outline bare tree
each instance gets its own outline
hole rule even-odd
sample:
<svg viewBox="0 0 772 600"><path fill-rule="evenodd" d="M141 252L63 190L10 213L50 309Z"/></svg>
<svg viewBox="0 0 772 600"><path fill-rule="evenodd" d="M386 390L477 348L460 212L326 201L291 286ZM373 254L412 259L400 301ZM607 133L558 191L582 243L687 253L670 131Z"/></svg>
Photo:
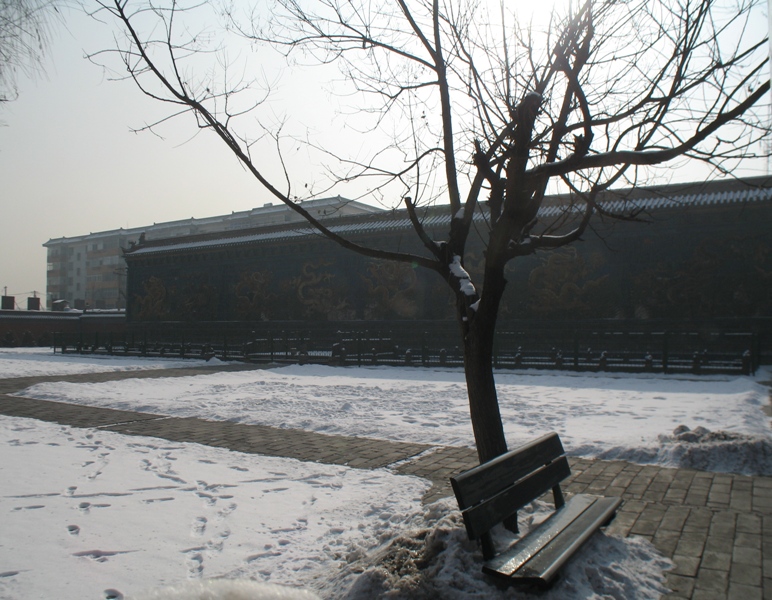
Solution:
<svg viewBox="0 0 772 600"><path fill-rule="evenodd" d="M362 246L331 232L294 200L281 146L281 128L265 131L276 143L279 172L269 172L251 155L255 139L236 127L238 116L265 114L265 104L237 108L236 96L247 87L241 83L219 89L185 75L184 63L197 58L202 38L178 27L179 5L134 7L126 0L104 1L99 5L119 22L126 35L125 44L115 49L126 72L144 93L172 106L171 114L194 113L199 128L214 131L264 188L306 219L323 234L343 247L370 257L414 263L438 273L455 293L473 430L481 462L507 451L492 368L494 334L509 260L579 241L594 217L635 218L635 209L613 215L599 199L611 186L636 185L652 173L651 168L681 159L708 163L717 173L730 174L739 161L764 154L762 139L769 133L761 104L768 95L766 30L753 33L763 4L753 0L587 0L562 17L555 15L541 34L535 25L517 23L517 3L503 2L492 11L476 0L278 0L266 24L253 14L243 19L226 10L228 29L306 64L336 64L361 103L361 114L371 119L362 131L365 141L379 140L387 130L391 139L366 157L348 157L320 142L315 147L337 162L336 183L370 179L377 182L371 189L399 197L425 250L417 255ZM476 213L484 216L485 260L482 280L473 281L463 264ZM444 240L434 239L422 223L427 205L445 207L453 219ZM536 217L548 191L564 191L570 198L561 217L541 224Z"/></svg>
<svg viewBox="0 0 772 600"><path fill-rule="evenodd" d="M16 80L18 72L29 72L39 67L40 61L49 41L49 28L52 17L58 15L58 9L52 0L0 0L0 102L10 101L16 96Z"/></svg>

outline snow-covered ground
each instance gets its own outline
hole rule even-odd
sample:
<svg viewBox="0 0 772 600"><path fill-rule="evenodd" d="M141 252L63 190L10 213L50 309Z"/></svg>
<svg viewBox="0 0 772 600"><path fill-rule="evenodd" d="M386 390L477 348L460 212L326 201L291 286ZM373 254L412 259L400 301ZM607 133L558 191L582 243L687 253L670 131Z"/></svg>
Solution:
<svg viewBox="0 0 772 600"><path fill-rule="evenodd" d="M384 470L368 471L230 452L222 449L62 426L27 419L0 417L0 600L48 598L150 598L143 590L213 578L262 581L302 587L324 598L515 598L523 595L497 590L480 574L479 553L467 540L452 498L422 507L419 501L429 482ZM701 379L524 372L498 375L503 416L510 445L556 429L571 452L589 456L616 455L649 462L674 463L702 460L707 468L759 471L772 462L758 458L770 449L770 420L762 411L769 390L758 382L769 376ZM472 444L460 371L403 369L335 369L307 366L169 379L119 381L108 384L41 384L20 392L22 396L168 414L232 420L337 433L441 444ZM644 540L597 536L571 563L560 583L543 598L655 598L664 592L663 573L671 565ZM39 350L20 353L0 350L0 372L10 376L133 369L165 361L56 357ZM536 523L545 512L537 506L527 520ZM173 597L195 597L189 591Z"/></svg>
<svg viewBox="0 0 772 600"><path fill-rule="evenodd" d="M582 374L567 372L522 371L496 374L502 419L510 445L517 445L544 433L557 430L570 455L609 458L739 473L772 475L772 428L762 408L769 403L769 388L757 382L769 374L761 373L755 378L735 376L690 376ZM137 379L93 384L56 382L39 384L21 392L24 397L161 414L303 429L316 432L441 445L473 446L473 437L462 370L386 367L341 368L311 365L297 365L274 369L161 379Z"/></svg>
<svg viewBox="0 0 772 600"><path fill-rule="evenodd" d="M181 368L207 365L206 361L197 359L145 359L139 360L97 355L55 354L51 349L39 348L0 348L0 379L31 376L57 376L88 373L119 371L133 371L169 368Z"/></svg>

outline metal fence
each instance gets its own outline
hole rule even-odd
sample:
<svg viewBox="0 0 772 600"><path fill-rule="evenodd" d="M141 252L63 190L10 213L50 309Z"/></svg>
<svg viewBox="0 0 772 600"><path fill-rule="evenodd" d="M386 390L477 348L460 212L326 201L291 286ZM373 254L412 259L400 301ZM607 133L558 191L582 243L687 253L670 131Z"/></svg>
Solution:
<svg viewBox="0 0 772 600"><path fill-rule="evenodd" d="M239 360L258 362L285 362L362 365L463 366L463 356L458 329L453 323L429 322L335 323L284 322L280 323L201 323L197 324L167 322L131 326L121 333L57 334L55 344L57 351L122 355ZM494 362L497 369L556 369L580 371L687 373L754 373L760 364L772 357L769 332L712 326L689 327L681 322L668 329L653 323L602 322L540 325L532 322L522 327L501 327L495 339Z"/></svg>

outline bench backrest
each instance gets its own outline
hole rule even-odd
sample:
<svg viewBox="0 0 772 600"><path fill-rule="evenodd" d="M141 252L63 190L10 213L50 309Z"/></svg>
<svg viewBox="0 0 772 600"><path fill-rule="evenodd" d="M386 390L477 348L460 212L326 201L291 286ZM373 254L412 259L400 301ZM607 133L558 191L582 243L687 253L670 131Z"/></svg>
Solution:
<svg viewBox="0 0 772 600"><path fill-rule="evenodd" d="M521 508L550 490L554 493L556 509L564 505L559 483L571 474L558 433L550 433L532 442L489 461L451 479L451 483L464 519L470 539L478 539L494 526L514 514Z"/></svg>

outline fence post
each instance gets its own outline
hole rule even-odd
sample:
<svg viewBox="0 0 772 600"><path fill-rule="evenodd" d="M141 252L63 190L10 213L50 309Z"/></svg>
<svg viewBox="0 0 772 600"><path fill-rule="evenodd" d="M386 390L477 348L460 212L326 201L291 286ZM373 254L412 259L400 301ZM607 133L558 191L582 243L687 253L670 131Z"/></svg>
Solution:
<svg viewBox="0 0 772 600"><path fill-rule="evenodd" d="M669 337L670 333L666 330L663 334L662 360L663 373L668 373L669 349Z"/></svg>
<svg viewBox="0 0 772 600"><path fill-rule="evenodd" d="M579 371L579 343L578 332L575 330L573 333L573 360L574 370Z"/></svg>
<svg viewBox="0 0 772 600"><path fill-rule="evenodd" d="M752 359L750 350L746 350L742 356L742 375L752 375L751 371Z"/></svg>
<svg viewBox="0 0 772 600"><path fill-rule="evenodd" d="M754 374L757 371L761 364L761 336L764 335L755 331L752 335L751 345L752 371Z"/></svg>

